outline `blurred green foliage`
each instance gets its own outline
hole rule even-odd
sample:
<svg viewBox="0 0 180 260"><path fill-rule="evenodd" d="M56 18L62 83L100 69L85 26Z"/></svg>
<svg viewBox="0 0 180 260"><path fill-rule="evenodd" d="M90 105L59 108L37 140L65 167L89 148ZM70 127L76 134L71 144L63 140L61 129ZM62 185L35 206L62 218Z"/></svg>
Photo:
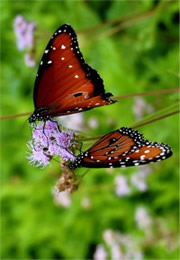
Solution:
<svg viewBox="0 0 180 260"><path fill-rule="evenodd" d="M177 115L176 115L138 129L149 139L170 144L174 153L172 158L151 166L152 171L147 180L148 188L144 193L134 188L129 196L119 197L115 194L114 181L114 176L121 174L125 175L130 180L131 175L138 170L134 167L129 169L116 169L111 172L105 169L91 169L83 179L78 191L72 194L72 204L67 208L55 204L53 200L52 189L60 174L59 166L54 162L52 166L43 169L30 167L26 158L27 152L26 142L31 138L30 130L24 118L1 121L2 138L1 143L1 177L2 181L1 200L1 259L92 259L97 244L104 243L103 232L108 229L124 234L129 234L137 242L144 259L178 259L178 136ZM36 41L37 55L39 60L50 36L58 26L64 23L70 23L78 33L80 47L88 63L97 70L104 80L106 90L111 92L116 96L153 90L173 88L178 87L178 1L135 0L131 1L69 1L6 1L1 2L1 77L1 114L6 115L33 111L32 94L34 80L37 68L26 67L24 63L24 53L18 51L13 27L13 22L16 16L20 14L26 19L35 22L37 26ZM101 135L122 126L129 126L136 121L133 109L135 99L123 99L115 105L95 109L84 114L84 130L91 136ZM140 230L135 221L135 212L138 206L145 206L153 219L153 233L150 239L144 231ZM174 94L145 97L146 102L152 106L155 111L177 102L178 96ZM106 36L119 22L89 31L84 30L111 20L127 16L124 21L128 22L134 15L134 19L126 28ZM96 118L99 126L95 129L91 129L88 123L90 118ZM89 198L90 206L86 208L81 205L84 198ZM145 14L139 21L136 14ZM153 9L153 15L148 15Z"/></svg>

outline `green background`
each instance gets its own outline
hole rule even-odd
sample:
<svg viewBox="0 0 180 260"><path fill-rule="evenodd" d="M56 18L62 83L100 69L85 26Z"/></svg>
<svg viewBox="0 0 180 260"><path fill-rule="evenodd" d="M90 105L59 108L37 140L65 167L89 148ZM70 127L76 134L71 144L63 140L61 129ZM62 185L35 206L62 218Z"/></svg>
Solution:
<svg viewBox="0 0 180 260"><path fill-rule="evenodd" d="M78 190L71 195L71 205L66 208L55 203L52 194L52 189L61 173L59 166L55 163L45 169L35 168L30 165L27 160L27 142L31 137L30 129L25 117L1 121L1 178L2 182L1 199L1 259L92 259L97 245L103 244L108 255L108 260L112 258L110 246L104 241L103 234L108 229L123 236L129 235L141 253L143 259L178 259L178 114L137 129L149 140L167 143L171 146L174 154L170 159L151 165L151 172L147 178L148 189L142 193L129 182L133 173L138 172L140 168L116 169L111 172L105 169L91 169L83 179ZM34 80L38 66L31 68L24 65L24 52L19 52L16 45L16 40L13 28L13 22L16 16L22 14L25 19L36 22L36 43L37 65L51 35L61 24L69 23L77 32L81 50L88 64L97 70L104 80L106 91L111 92L116 96L162 89L176 88L178 84L178 2L155 1L147 0L137 1L2 1L1 8L1 114L6 115L33 111L32 93ZM99 108L83 113L83 131L90 136L99 136L123 126L130 126L136 122L136 117L133 112L134 98L120 100L117 104ZM156 111L176 103L178 98L178 94L170 94L146 97L145 101ZM144 230L139 228L135 220L135 212L140 205L146 209L152 220L151 235ZM128 195L120 197L115 193L114 178L120 174L126 176L132 192ZM117 31L108 35L120 22L113 23L98 29L98 25L122 17L126 28ZM93 129L88 125L91 118L98 120L98 127ZM90 201L90 205L86 208L82 206L82 202L86 197ZM125 255L128 250L117 243ZM139 21L137 14L143 14ZM91 31L85 30L94 27ZM153 15L149 15L153 9ZM71 127L73 129L73 121Z"/></svg>

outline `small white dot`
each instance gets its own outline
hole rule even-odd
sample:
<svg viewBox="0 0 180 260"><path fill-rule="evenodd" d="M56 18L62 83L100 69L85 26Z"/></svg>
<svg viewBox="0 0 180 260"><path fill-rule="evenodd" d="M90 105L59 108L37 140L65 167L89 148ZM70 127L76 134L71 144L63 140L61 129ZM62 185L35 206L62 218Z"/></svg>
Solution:
<svg viewBox="0 0 180 260"><path fill-rule="evenodd" d="M67 67L71 68L74 66L70 65Z"/></svg>
<svg viewBox="0 0 180 260"><path fill-rule="evenodd" d="M139 151L140 150L136 150L135 153L138 153Z"/></svg>
<svg viewBox="0 0 180 260"><path fill-rule="evenodd" d="M52 47L53 50L56 50L56 47Z"/></svg>
<svg viewBox="0 0 180 260"><path fill-rule="evenodd" d="M43 61L41 61L40 64L41 66L43 63Z"/></svg>
<svg viewBox="0 0 180 260"><path fill-rule="evenodd" d="M61 49L66 49L66 46L62 44L61 47Z"/></svg>
<svg viewBox="0 0 180 260"><path fill-rule="evenodd" d="M141 155L140 158L140 160L144 160L145 156L146 155Z"/></svg>
<svg viewBox="0 0 180 260"><path fill-rule="evenodd" d="M61 56L61 60L64 60L66 58L62 57Z"/></svg>
<svg viewBox="0 0 180 260"><path fill-rule="evenodd" d="M76 74L74 77L77 78L79 78L79 75Z"/></svg>
<svg viewBox="0 0 180 260"><path fill-rule="evenodd" d="M133 164L136 166L137 166L140 164L138 163Z"/></svg>
<svg viewBox="0 0 180 260"><path fill-rule="evenodd" d="M48 53L49 52L48 48L46 51L45 49L45 53Z"/></svg>
<svg viewBox="0 0 180 260"><path fill-rule="evenodd" d="M53 62L50 60L46 63L51 64Z"/></svg>
<svg viewBox="0 0 180 260"><path fill-rule="evenodd" d="M94 104L97 106L101 104L99 103Z"/></svg>
<svg viewBox="0 0 180 260"><path fill-rule="evenodd" d="M60 30L57 32L61 33L61 30Z"/></svg>
<svg viewBox="0 0 180 260"><path fill-rule="evenodd" d="M149 153L150 151L149 150L145 150L144 154L145 153Z"/></svg>

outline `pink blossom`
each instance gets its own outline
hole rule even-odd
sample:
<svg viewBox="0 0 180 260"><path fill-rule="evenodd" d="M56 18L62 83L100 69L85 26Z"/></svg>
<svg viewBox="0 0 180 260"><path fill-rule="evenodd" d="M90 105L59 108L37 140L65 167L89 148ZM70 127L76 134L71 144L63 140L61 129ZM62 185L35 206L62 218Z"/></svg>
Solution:
<svg viewBox="0 0 180 260"><path fill-rule="evenodd" d="M147 166L141 166L141 168L139 168L137 172L134 173L131 177L131 181L132 183L139 191L144 192L148 189L148 187L146 181L147 176L149 175L152 170L151 167Z"/></svg>
<svg viewBox="0 0 180 260"><path fill-rule="evenodd" d="M26 47L31 48L33 47L34 43L34 36L35 24L30 22L26 21L22 15L17 15L14 21L14 31L16 36L18 49L21 51L25 49Z"/></svg>
<svg viewBox="0 0 180 260"><path fill-rule="evenodd" d="M30 54L31 53L26 53L24 57L24 59L26 66L30 67L34 67L36 64L36 63L32 58Z"/></svg>
<svg viewBox="0 0 180 260"><path fill-rule="evenodd" d="M89 209L91 206L91 202L89 198L88 197L84 197L81 202L82 207L85 209Z"/></svg>
<svg viewBox="0 0 180 260"><path fill-rule="evenodd" d="M61 193L57 187L55 187L53 191L53 194L55 202L58 205L60 205L66 208L69 208L70 207L72 202L71 199L70 192L68 190L64 191L61 191Z"/></svg>
<svg viewBox="0 0 180 260"><path fill-rule="evenodd" d="M116 186L115 191L118 197L119 196L126 196L130 194L131 192L130 187L128 185L127 178L125 176L121 175L117 175L115 178L115 184Z"/></svg>
<svg viewBox="0 0 180 260"><path fill-rule="evenodd" d="M88 120L88 124L90 128L95 129L97 128L99 124L98 123L98 119L97 121L96 117L92 117Z"/></svg>
<svg viewBox="0 0 180 260"><path fill-rule="evenodd" d="M141 229L145 230L145 231L149 229L150 227L151 229L152 224L152 220L147 211L144 207L138 207L136 210L135 214L135 218L137 226Z"/></svg>
<svg viewBox="0 0 180 260"><path fill-rule="evenodd" d="M135 97L133 108L133 112L137 120L140 120L145 114L146 113L152 113L154 110L154 108L146 102L144 98L140 97Z"/></svg>
<svg viewBox="0 0 180 260"><path fill-rule="evenodd" d="M97 245L96 250L94 254L94 255L93 259L96 260L106 260L107 258L107 253L103 245L102 244L98 244L100 245Z"/></svg>

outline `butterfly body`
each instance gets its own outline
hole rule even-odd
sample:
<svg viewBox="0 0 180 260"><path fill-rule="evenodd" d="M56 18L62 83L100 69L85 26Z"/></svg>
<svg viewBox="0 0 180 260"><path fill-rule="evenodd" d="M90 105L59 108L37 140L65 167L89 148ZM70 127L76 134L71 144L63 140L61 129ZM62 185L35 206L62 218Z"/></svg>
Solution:
<svg viewBox="0 0 180 260"><path fill-rule="evenodd" d="M87 64L86 64L78 45L76 33L75 32L70 25L65 24L58 28L50 40L44 52L35 81L34 92L33 97L35 109L34 113L30 116L29 121L31 123L40 120L46 121L53 117L82 112L96 107L111 104L117 102L109 98L113 95L110 93L105 93L103 81L97 72Z"/></svg>
<svg viewBox="0 0 180 260"><path fill-rule="evenodd" d="M80 154L76 157L75 161L70 163L69 168L74 169L79 167L94 168L112 168L121 167L121 168L133 166L137 166L159 161L166 159L172 155L171 148L167 145L149 141L144 139L143 135L137 131L130 128L121 127L122 128L107 134L102 137L91 147L85 152Z"/></svg>

